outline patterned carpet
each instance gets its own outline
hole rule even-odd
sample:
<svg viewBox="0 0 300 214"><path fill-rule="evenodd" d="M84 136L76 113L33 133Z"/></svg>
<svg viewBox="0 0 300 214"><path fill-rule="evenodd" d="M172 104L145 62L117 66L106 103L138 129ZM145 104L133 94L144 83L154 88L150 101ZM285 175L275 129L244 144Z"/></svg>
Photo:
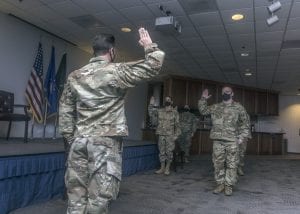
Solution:
<svg viewBox="0 0 300 214"><path fill-rule="evenodd" d="M149 171L125 178L124 178L121 186L119 198L111 204L110 210L110 214L300 214L300 155L290 155L288 156L255 156L247 157L246 161L245 176L240 178L238 183L234 190L234 195L230 197L222 195L215 195L210 191L214 188L213 171L212 164L209 156L196 156L191 163L185 165L183 169L178 169L177 173L172 172L171 176L154 175L153 171ZM66 203L60 199L17 210L10 214L64 214L66 211Z"/></svg>

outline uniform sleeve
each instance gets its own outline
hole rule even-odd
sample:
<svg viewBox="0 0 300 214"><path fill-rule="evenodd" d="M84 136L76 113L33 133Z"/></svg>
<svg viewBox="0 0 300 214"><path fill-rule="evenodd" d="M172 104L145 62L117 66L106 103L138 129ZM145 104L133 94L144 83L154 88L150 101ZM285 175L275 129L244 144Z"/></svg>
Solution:
<svg viewBox="0 0 300 214"><path fill-rule="evenodd" d="M153 105L150 104L148 107L148 112L150 119L151 125L155 127L158 125L158 108Z"/></svg>
<svg viewBox="0 0 300 214"><path fill-rule="evenodd" d="M239 132L238 130L239 135L238 138L242 140L244 140L248 138L251 138L250 123L250 121L249 116L244 107L243 106L241 112L240 110L239 119L239 124L238 122Z"/></svg>
<svg viewBox="0 0 300 214"><path fill-rule="evenodd" d="M173 112L175 112L175 117L174 130L174 134L177 139L180 135L181 133L179 118L179 114L177 110Z"/></svg>
<svg viewBox="0 0 300 214"><path fill-rule="evenodd" d="M158 75L161 69L164 59L165 53L159 49L155 43L152 43L152 44L146 47L145 50L145 59L143 60L138 61L129 63L121 63L115 71L115 76L117 83L120 88L128 88L133 87L139 83L143 81L149 80Z"/></svg>
<svg viewBox="0 0 300 214"><path fill-rule="evenodd" d="M208 115L211 114L211 106L208 106L207 104L207 100L205 98L201 98L198 102L198 107L200 114L204 115Z"/></svg>
<svg viewBox="0 0 300 214"><path fill-rule="evenodd" d="M73 139L75 127L76 113L76 98L74 92L73 92L70 84L70 80L68 79L63 91L60 101L59 112L59 130L63 137L67 139L70 142L71 139Z"/></svg>

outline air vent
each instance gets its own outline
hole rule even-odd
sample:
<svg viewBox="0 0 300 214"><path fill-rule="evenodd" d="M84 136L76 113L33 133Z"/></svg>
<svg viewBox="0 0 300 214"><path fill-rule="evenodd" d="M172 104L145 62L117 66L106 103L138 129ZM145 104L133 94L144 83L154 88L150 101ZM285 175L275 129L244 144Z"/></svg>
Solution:
<svg viewBox="0 0 300 214"><path fill-rule="evenodd" d="M71 17L70 20L80 26L87 29L93 29L103 27L105 27L105 25L97 19L94 17L90 15L84 15L86 16Z"/></svg>
<svg viewBox="0 0 300 214"><path fill-rule="evenodd" d="M189 15L204 12L208 12L217 11L216 1L214 0L179 0L179 2L184 9Z"/></svg>
<svg viewBox="0 0 300 214"><path fill-rule="evenodd" d="M300 40L288 40L283 42L282 49L294 49L298 48L296 49L300 48Z"/></svg>

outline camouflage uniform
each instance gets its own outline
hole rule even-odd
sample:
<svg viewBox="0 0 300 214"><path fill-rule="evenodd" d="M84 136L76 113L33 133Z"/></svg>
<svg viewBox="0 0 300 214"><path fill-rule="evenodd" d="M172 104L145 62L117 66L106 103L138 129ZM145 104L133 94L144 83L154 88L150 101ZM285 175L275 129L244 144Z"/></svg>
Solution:
<svg viewBox="0 0 300 214"><path fill-rule="evenodd" d="M145 60L129 63L110 63L106 61L100 56L92 58L88 64L82 68L71 73L68 78L60 102L59 116L60 122L59 126L61 134L71 143L70 153L68 159L68 166L65 179L68 190L68 214L72 214L99 213L103 214L107 213L109 201L117 197L119 187L119 183L121 179L121 167L122 163L121 154L122 146L120 137L128 135L128 131L124 109L124 98L128 89L135 86L142 81L148 80L159 74L164 57L164 52L158 49L156 44L153 43L145 48Z"/></svg>
<svg viewBox="0 0 300 214"><path fill-rule="evenodd" d="M175 148L175 139L180 135L179 120L179 115L177 110L171 107L168 110L168 107L163 108L159 109L150 104L148 108L149 115L153 124L153 125L157 125L156 129L156 133L158 136L159 158L161 163L165 162L166 161L172 162L173 158L173 151Z"/></svg>
<svg viewBox="0 0 300 214"><path fill-rule="evenodd" d="M245 155L247 147L247 139L245 139L244 142L240 143L239 146L239 155L238 170L238 174L240 175L244 175L243 170L244 164L245 166L244 161ZM251 133L252 132L249 132L249 136L246 138L250 139L252 138Z"/></svg>
<svg viewBox="0 0 300 214"><path fill-rule="evenodd" d="M238 151L238 140L243 141L249 136L250 130L250 124L249 117L246 111L243 106L238 103L233 101L232 103L228 104L222 102L211 106L207 106L207 102L205 98L201 98L198 104L199 110L202 115L211 115L212 123L212 128L210 133L210 137L213 141L213 160L215 171L215 179L218 185L232 186L236 183L237 179Z"/></svg>
<svg viewBox="0 0 300 214"><path fill-rule="evenodd" d="M180 124L181 134L178 138L177 141L179 146L181 150L185 152L185 157L189 156L189 154L191 143L191 139L193 135L197 128L197 118L193 113L186 111L188 112L183 112L179 114L179 118Z"/></svg>

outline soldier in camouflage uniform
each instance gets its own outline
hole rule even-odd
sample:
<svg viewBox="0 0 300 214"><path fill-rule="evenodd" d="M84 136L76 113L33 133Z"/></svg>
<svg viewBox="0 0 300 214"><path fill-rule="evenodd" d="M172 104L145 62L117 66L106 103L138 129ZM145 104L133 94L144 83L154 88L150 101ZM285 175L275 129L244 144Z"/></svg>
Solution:
<svg viewBox="0 0 300 214"><path fill-rule="evenodd" d="M112 199L116 199L119 189L121 179L122 153L122 137L128 135L128 131L124 109L124 98L128 89L135 86L142 81L148 80L159 74L165 54L152 41L148 33L144 28L139 28L140 39L139 43L145 49L145 59L139 61L128 63L112 63L115 57L114 50L114 36L107 34L102 34L95 37L93 45L94 56L87 65L71 73L68 77L63 94L60 100L60 112L59 110L60 130L61 134L66 138L71 145L68 160L68 166L65 178L68 194L68 214L104 214L108 213L108 204Z"/></svg>
<svg viewBox="0 0 300 214"><path fill-rule="evenodd" d="M207 106L207 100L210 96L207 89L204 90L198 104L199 110L202 115L211 115L212 123L212 127L210 137L213 141L213 160L215 171L215 178L217 185L213 192L217 194L225 191L225 195L229 196L232 195L233 187L237 181L237 170L239 157L238 156L238 145L242 143L247 138L250 136L250 123L248 114L242 105L233 101L233 90L229 87L223 87L222 92L222 102L211 106Z"/></svg>
<svg viewBox="0 0 300 214"><path fill-rule="evenodd" d="M179 121L179 115L176 109L172 107L172 101L170 97L165 97L165 107L159 109L154 106L155 101L153 96L148 107L148 112L151 119L151 123L156 127L156 133L158 136L159 160L160 158L161 168L154 173L159 174L165 173L163 174L168 175L170 174L170 166L172 162L173 158L173 151L175 148L175 141L180 134Z"/></svg>
<svg viewBox="0 0 300 214"><path fill-rule="evenodd" d="M184 159L187 164L189 162L188 158L191 145L191 139L193 136L197 128L197 118L194 114L190 112L190 109L188 105L185 105L184 107L184 111L179 114L179 118L181 133L177 140L179 146L182 152L183 151L185 155Z"/></svg>

